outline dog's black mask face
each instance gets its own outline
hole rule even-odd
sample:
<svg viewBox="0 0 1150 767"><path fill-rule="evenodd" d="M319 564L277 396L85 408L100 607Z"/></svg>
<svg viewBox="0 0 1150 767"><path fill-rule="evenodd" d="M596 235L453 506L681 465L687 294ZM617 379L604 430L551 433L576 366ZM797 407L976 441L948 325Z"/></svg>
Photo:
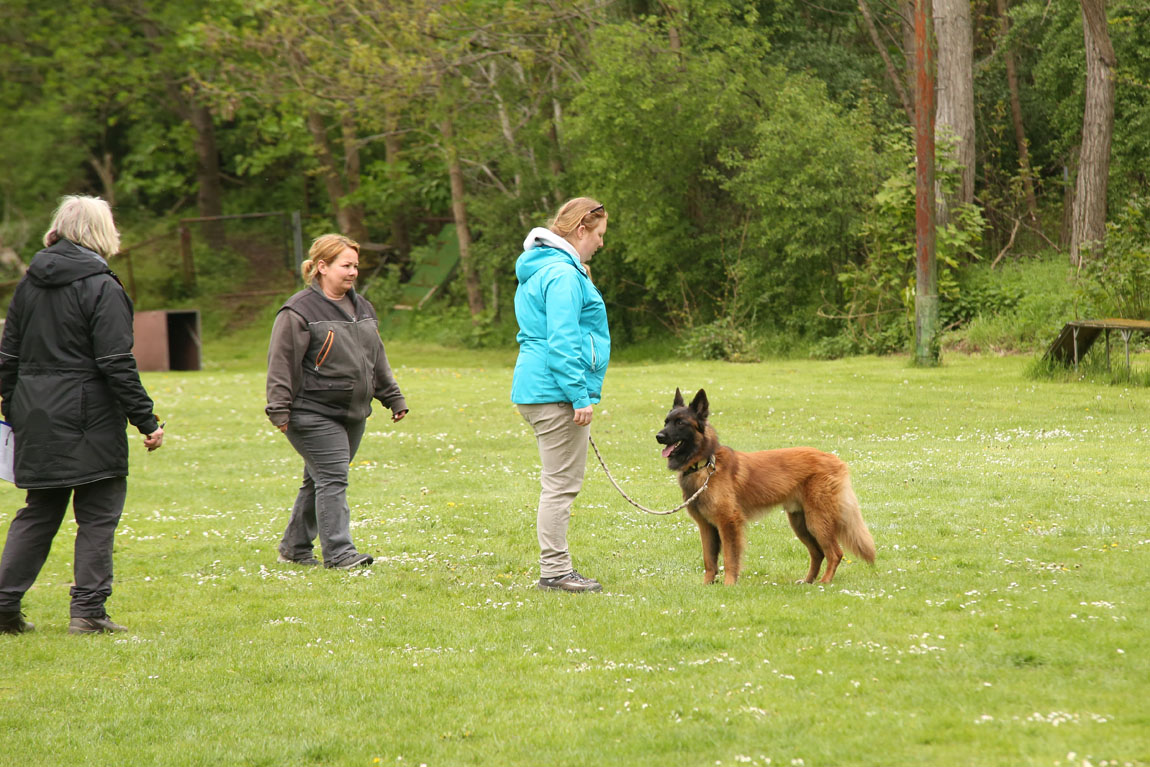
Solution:
<svg viewBox="0 0 1150 767"><path fill-rule="evenodd" d="M657 442L665 446L661 455L668 460L668 469L675 471L683 467L695 456L704 436L709 412L709 404L704 390L700 388L689 405L686 404L680 391L677 387L673 404L665 420L663 429L656 434Z"/></svg>

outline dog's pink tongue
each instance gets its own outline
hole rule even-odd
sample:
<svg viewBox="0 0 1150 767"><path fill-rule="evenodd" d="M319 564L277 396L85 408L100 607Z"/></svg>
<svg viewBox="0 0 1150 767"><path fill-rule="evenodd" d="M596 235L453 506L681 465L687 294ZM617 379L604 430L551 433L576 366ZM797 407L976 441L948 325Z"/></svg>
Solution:
<svg viewBox="0 0 1150 767"><path fill-rule="evenodd" d="M673 451L676 446L675 444L671 444L666 447L661 451L662 457L667 458Z"/></svg>

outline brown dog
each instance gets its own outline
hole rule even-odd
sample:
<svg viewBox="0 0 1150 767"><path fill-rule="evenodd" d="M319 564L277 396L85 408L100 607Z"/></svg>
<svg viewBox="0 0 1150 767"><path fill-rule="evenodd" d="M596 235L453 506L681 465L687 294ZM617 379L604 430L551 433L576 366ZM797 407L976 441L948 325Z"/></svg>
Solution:
<svg viewBox="0 0 1150 767"><path fill-rule="evenodd" d="M717 574L717 555L723 551L724 583L732 586L738 579L745 542L745 524L776 506L782 506L797 537L809 550L810 568L803 582L813 583L825 558L827 566L820 583L831 583L843 554L840 542L870 565L874 563L875 547L852 488L847 465L834 455L807 447L770 450L748 453L720 445L715 431L708 422L709 404L704 390L700 389L688 406L677 388L672 408L655 440L667 447L661 452L671 470L677 471L684 499L690 498L710 477L706 489L687 509L699 527L703 551L705 585L713 582Z"/></svg>

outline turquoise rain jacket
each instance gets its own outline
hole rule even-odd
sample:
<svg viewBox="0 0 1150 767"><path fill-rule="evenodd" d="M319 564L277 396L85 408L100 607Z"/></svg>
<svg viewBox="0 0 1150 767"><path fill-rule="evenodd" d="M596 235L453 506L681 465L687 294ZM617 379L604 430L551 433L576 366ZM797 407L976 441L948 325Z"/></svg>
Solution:
<svg viewBox="0 0 1150 767"><path fill-rule="evenodd" d="M610 336L605 306L601 293L593 284L570 243L547 229L535 228L523 243L525 251L516 262L518 285L515 296L515 311L520 330L517 336L520 349L513 376L511 399L516 404L570 403L577 409L599 402L610 355Z"/></svg>

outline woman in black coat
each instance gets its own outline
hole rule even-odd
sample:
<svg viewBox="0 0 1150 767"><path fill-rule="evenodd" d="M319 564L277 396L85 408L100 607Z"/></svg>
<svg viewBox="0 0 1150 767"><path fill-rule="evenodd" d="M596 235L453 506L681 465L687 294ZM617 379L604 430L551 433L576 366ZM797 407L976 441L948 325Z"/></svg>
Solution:
<svg viewBox="0 0 1150 767"><path fill-rule="evenodd" d="M20 602L42 568L71 499L77 524L69 633L86 634L125 630L109 619L104 605L112 590L112 540L125 502L128 470L127 421L146 436L144 443L149 452L161 446L164 433L153 413L153 404L141 383L133 353L132 303L105 260L119 251L119 239L108 203L93 197L71 196L63 198L44 240L45 248L36 255L12 297L0 347L0 410L13 429L15 441L15 484L28 491L26 503L11 523L0 563L0 633L24 633L34 627L23 619Z"/></svg>

